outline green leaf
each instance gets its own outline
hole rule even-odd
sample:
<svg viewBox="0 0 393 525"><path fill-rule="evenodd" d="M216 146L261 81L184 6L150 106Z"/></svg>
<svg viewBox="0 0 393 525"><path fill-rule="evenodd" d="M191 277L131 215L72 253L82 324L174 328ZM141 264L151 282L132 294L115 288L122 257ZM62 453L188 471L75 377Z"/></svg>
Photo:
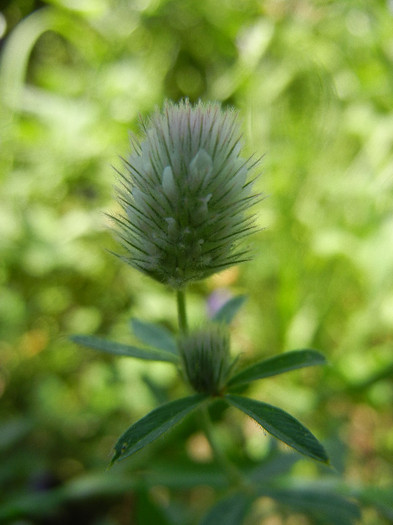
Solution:
<svg viewBox="0 0 393 525"><path fill-rule="evenodd" d="M319 520L323 520L322 523L331 523L335 525L354 525L361 516L358 505L354 502L347 499L339 494L332 492L331 490L303 487L301 488L294 488L282 489L268 488L261 491L261 496L269 496L280 503L298 512L300 511L306 515L314 517Z"/></svg>
<svg viewBox="0 0 393 525"><path fill-rule="evenodd" d="M157 349L149 348L141 348L114 342L99 337L82 335L73 335L70 339L75 343L107 353L122 356L130 357L147 360L159 361L163 361L175 363L179 363L179 357L169 352Z"/></svg>
<svg viewBox="0 0 393 525"><path fill-rule="evenodd" d="M295 452L291 453L274 453L262 462L250 472L249 478L255 483L271 483L271 480L281 475L288 474L293 465L302 457Z"/></svg>
<svg viewBox="0 0 393 525"><path fill-rule="evenodd" d="M317 365L326 364L326 360L324 356L315 350L305 349L288 352L262 361L261 361L250 366L233 376L228 383L228 387L233 387L256 380L280 374L289 371L305 367Z"/></svg>
<svg viewBox="0 0 393 525"><path fill-rule="evenodd" d="M25 494L18 497L10 497L5 501L0 504L0 523L26 523L23 518L31 520L37 520L36 523L41 523L45 522L45 518L49 518L54 516L58 510L63 507L64 503L64 497L62 491L57 488L52 490Z"/></svg>
<svg viewBox="0 0 393 525"><path fill-rule="evenodd" d="M228 479L226 473L219 469L217 469L217 465L212 463L204 463L198 464L187 459L178 457L175 464L170 458L166 458L162 457L154 459L154 468L150 469L144 473L143 479L147 486L152 487L159 485L175 490L187 490L202 486L201 485L210 487L221 491L228 487Z"/></svg>
<svg viewBox="0 0 393 525"><path fill-rule="evenodd" d="M233 319L241 307L247 299L247 295L238 295L228 300L215 314L212 319L215 322L222 322L228 324L230 324Z"/></svg>
<svg viewBox="0 0 393 525"><path fill-rule="evenodd" d="M112 464L116 461L128 457L156 439L176 424L205 400L207 396L201 395L194 395L170 402L155 409L127 429L119 439L115 446L115 454L112 460Z"/></svg>
<svg viewBox="0 0 393 525"><path fill-rule="evenodd" d="M317 460L326 463L330 462L323 447L310 431L305 427L295 418L281 409L268 404L241 396L228 394L225 397L228 402L248 415L264 428L268 432L294 449L303 454Z"/></svg>
<svg viewBox="0 0 393 525"><path fill-rule="evenodd" d="M251 503L251 498L241 493L236 493L223 499L213 506L203 519L201 520L200 525L215 525L219 524L232 525L239 525L242 523Z"/></svg>
<svg viewBox="0 0 393 525"><path fill-rule="evenodd" d="M354 491L357 498L364 506L372 506L382 515L393 523L393 487L390 483L390 486L382 487L373 486L361 488Z"/></svg>
<svg viewBox="0 0 393 525"><path fill-rule="evenodd" d="M145 322L135 318L134 317L131 321L132 330L135 336L142 342L148 346L176 354L178 353L176 341L170 332L163 327L154 323Z"/></svg>

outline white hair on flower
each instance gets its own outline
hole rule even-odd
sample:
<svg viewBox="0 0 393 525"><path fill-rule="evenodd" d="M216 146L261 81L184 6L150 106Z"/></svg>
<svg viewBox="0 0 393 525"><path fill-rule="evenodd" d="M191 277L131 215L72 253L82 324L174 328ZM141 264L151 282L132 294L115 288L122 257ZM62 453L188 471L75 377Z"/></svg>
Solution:
<svg viewBox="0 0 393 525"><path fill-rule="evenodd" d="M252 180L248 177L257 163L241 157L241 136L238 129L236 112L232 109L222 109L218 103L198 103L193 106L187 100L176 104L168 101L161 112L157 110L150 118L142 122L143 135L140 140L132 138L133 151L125 163L127 170L121 177L117 191L118 199L124 211L122 216L114 218L117 225L116 232L126 252L120 257L132 266L159 281L179 289L188 282L198 280L248 259L250 251L242 246L241 240L255 230L254 218L248 211L261 197L252 192Z"/></svg>

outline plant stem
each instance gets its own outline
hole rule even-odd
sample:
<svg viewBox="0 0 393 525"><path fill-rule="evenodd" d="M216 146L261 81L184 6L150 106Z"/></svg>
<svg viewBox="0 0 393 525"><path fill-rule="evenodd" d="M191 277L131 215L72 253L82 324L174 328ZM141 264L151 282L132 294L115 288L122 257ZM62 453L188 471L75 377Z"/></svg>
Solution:
<svg viewBox="0 0 393 525"><path fill-rule="evenodd" d="M243 488L248 491L249 489L247 482L240 471L230 462L217 443L213 434L212 424L207 405L203 405L200 410L203 428L205 434L216 460L222 467L225 471L229 480L234 486Z"/></svg>
<svg viewBox="0 0 393 525"><path fill-rule="evenodd" d="M178 318L179 328L181 335L186 335L188 332L188 327L186 311L186 302L185 291L185 289L177 290L177 304Z"/></svg>
<svg viewBox="0 0 393 525"><path fill-rule="evenodd" d="M220 464L226 473L229 480L234 486L243 488L248 492L250 487L240 471L232 464L221 450L216 441L213 434L212 424L208 410L208 408L205 404L200 410L201 414L202 425L207 439L209 443L216 461ZM186 302L185 289L177 290L177 306L179 330L181 335L186 335L188 332L188 327L186 309Z"/></svg>

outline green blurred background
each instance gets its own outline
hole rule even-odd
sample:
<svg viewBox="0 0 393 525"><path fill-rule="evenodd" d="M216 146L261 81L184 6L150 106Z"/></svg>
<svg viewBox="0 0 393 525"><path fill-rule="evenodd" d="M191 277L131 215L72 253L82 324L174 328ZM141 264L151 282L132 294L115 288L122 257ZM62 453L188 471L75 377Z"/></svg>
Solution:
<svg viewBox="0 0 393 525"><path fill-rule="evenodd" d="M143 518L144 492L134 473L147 466L159 468L156 457L180 453L202 465L209 460L206 444L192 422L111 472L104 472L117 434L163 399L181 395L177 374L167 365L110 359L68 342L71 333L99 334L120 341L133 341L127 322L133 316L177 328L173 293L139 275L108 253L115 248L104 213L117 211L113 197L114 169L129 152L128 133L138 131L138 115L147 115L165 99L216 100L240 109L246 154L264 155L258 187L267 197L258 209L258 223L263 229L254 239L255 260L190 288L190 314L196 323L206 311L206 298L213 290L250 295L237 320L233 335L233 350L247 361L291 349L309 347L322 350L331 364L324 370L307 370L265 381L249 390L254 396L285 408L305 423L326 444L345 485L378 488L392 486L393 436L393 212L393 8L391 2L379 0L204 0L5 0L0 17L1 52L0 79L0 277L1 283L0 308L0 516L12 523L161 523L157 517ZM225 431L235 418L230 412L219 423L223 446L233 455L241 441L248 462L264 459L268 438L241 419L242 426ZM152 497L163 507L176 498L179 512L171 523L182 523L184 508L197 512L215 500L213 491L203 486L174 497L160 477ZM280 517L274 513L259 523L309 523L305 517ZM317 477L316 466L305 460L294 474ZM363 523L386 523L371 509L364 509Z"/></svg>

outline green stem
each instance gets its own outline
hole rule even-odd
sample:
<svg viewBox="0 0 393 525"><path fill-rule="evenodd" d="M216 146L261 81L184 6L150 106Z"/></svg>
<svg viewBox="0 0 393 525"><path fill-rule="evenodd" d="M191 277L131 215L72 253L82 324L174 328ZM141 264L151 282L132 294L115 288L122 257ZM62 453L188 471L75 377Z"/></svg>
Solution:
<svg viewBox="0 0 393 525"><path fill-rule="evenodd" d="M228 459L217 444L213 434L212 424L208 410L208 408L205 404L200 410L201 414L202 424L206 437L209 443L216 461L220 464L226 473L231 484L237 487L241 487L248 492L250 489L249 485L241 473ZM185 290L177 290L177 304L178 320L180 335L187 335L188 331L188 327L186 309L186 301Z"/></svg>
<svg viewBox="0 0 393 525"><path fill-rule="evenodd" d="M188 327L186 311L186 303L185 290L177 290L177 304L178 318L179 328L181 335L186 335L188 332Z"/></svg>
<svg viewBox="0 0 393 525"><path fill-rule="evenodd" d="M200 410L203 428L205 434L216 460L222 467L225 471L229 480L234 486L243 488L248 491L249 489L247 482L240 471L230 462L217 443L213 434L212 424L207 405L203 405Z"/></svg>

